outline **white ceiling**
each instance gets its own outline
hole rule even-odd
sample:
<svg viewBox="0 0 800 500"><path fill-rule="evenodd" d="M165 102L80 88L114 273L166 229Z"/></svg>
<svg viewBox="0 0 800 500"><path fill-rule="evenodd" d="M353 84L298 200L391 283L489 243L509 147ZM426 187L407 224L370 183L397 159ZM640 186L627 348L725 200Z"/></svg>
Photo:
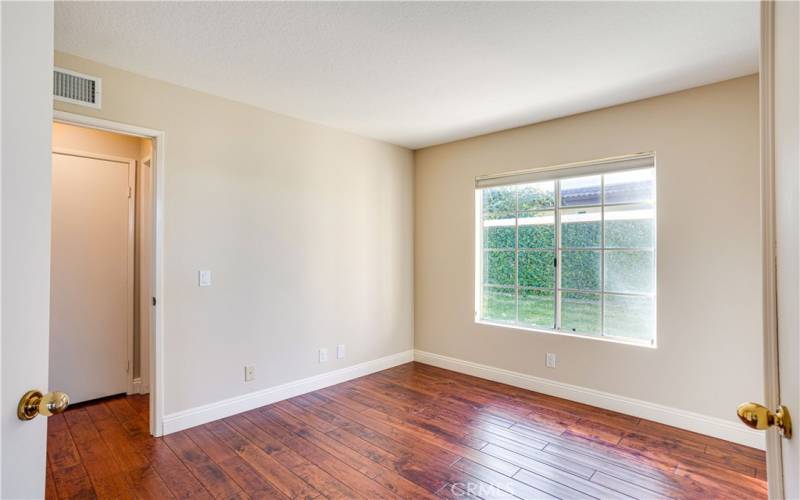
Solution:
<svg viewBox="0 0 800 500"><path fill-rule="evenodd" d="M676 2L399 3L294 3L56 2L56 49L155 78L414 149L675 91L757 72L758 47L758 2Z"/></svg>

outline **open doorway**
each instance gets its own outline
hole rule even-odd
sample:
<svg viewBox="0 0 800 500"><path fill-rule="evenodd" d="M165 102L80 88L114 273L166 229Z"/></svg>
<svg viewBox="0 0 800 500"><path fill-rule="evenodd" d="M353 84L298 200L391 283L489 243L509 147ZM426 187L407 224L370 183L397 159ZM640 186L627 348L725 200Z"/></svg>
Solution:
<svg viewBox="0 0 800 500"><path fill-rule="evenodd" d="M51 309L50 332L50 385L62 388L70 397L72 405L114 399L125 399L145 421L152 435L160 435L154 395L156 372L154 364L156 297L156 160L157 136L112 129L91 123L92 119L75 116L60 117L53 125L52 164Z"/></svg>

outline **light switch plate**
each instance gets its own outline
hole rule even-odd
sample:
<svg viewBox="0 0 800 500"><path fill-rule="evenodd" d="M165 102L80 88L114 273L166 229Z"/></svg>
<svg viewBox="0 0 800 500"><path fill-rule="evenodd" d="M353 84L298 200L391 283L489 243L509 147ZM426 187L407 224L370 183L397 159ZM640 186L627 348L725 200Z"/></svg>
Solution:
<svg viewBox="0 0 800 500"><path fill-rule="evenodd" d="M246 365L245 368L245 382L249 382L255 380L255 366L253 365Z"/></svg>
<svg viewBox="0 0 800 500"><path fill-rule="evenodd" d="M206 287L211 286L211 270L199 270L198 273L198 286L202 287Z"/></svg>

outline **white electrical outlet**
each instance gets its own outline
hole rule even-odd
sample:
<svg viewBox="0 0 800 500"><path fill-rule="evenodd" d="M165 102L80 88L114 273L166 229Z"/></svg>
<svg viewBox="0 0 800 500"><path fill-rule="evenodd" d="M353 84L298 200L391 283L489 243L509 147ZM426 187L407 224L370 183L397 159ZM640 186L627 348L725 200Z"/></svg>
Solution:
<svg viewBox="0 0 800 500"><path fill-rule="evenodd" d="M546 356L546 367L551 368L556 368L556 354L554 353L547 353Z"/></svg>
<svg viewBox="0 0 800 500"><path fill-rule="evenodd" d="M346 352L345 344L338 344L336 353L337 355L337 359L341 359L345 358Z"/></svg>
<svg viewBox="0 0 800 500"><path fill-rule="evenodd" d="M211 286L211 270L199 270L198 273L198 286L203 287L207 287Z"/></svg>
<svg viewBox="0 0 800 500"><path fill-rule="evenodd" d="M328 352L327 348L322 348L320 349L319 350L319 363L327 362L328 360Z"/></svg>
<svg viewBox="0 0 800 500"><path fill-rule="evenodd" d="M249 382L254 380L255 378L255 366L253 365L247 365L244 367L245 377L245 382Z"/></svg>

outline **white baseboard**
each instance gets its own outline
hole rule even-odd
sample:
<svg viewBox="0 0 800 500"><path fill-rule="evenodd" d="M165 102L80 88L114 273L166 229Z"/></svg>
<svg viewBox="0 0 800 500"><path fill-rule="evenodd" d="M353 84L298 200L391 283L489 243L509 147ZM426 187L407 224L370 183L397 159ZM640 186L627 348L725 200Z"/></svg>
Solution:
<svg viewBox="0 0 800 500"><path fill-rule="evenodd" d="M131 389L127 394L149 394L149 389L148 385L143 382L141 378L134 378L132 382Z"/></svg>
<svg viewBox="0 0 800 500"><path fill-rule="evenodd" d="M353 379L415 360L419 362L462 373L626 414L760 449L765 449L765 438L763 433L749 429L736 422L591 389L468 361L418 350L409 350L374 360L272 387L255 392L167 415L163 419L163 431L164 435L206 423Z"/></svg>
<svg viewBox="0 0 800 500"><path fill-rule="evenodd" d="M765 433L750 429L737 422L709 416L591 389L490 366L419 350L415 350L414 359L418 362L554 396L634 416L760 449L765 449Z"/></svg>
<svg viewBox="0 0 800 500"><path fill-rule="evenodd" d="M402 364L414 361L414 350L406 351L306 378L286 383L251 393L166 415L163 420L163 435L169 434L236 414L343 382Z"/></svg>

